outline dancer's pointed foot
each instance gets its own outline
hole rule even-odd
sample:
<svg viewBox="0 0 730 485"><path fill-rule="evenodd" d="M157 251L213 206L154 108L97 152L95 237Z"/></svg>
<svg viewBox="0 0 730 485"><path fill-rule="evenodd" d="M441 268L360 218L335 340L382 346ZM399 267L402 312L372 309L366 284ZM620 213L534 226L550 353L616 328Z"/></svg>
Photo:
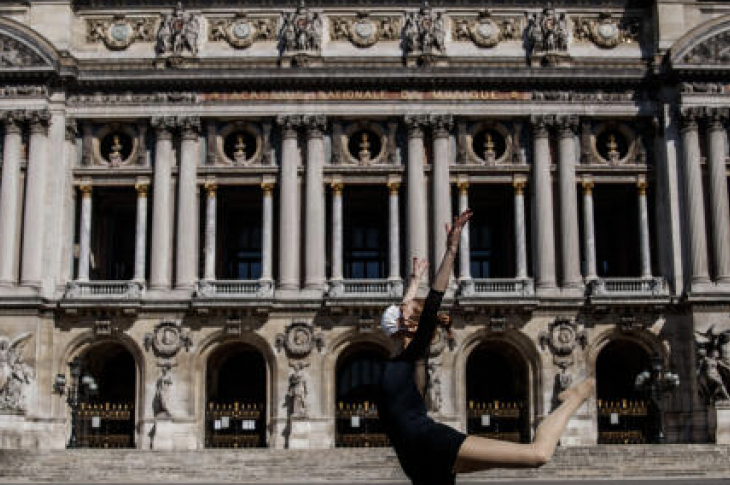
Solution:
<svg viewBox="0 0 730 485"><path fill-rule="evenodd" d="M594 378L587 378L578 384L564 391L558 395L558 401L563 402L573 399L577 399L584 402L593 392L597 383Z"/></svg>

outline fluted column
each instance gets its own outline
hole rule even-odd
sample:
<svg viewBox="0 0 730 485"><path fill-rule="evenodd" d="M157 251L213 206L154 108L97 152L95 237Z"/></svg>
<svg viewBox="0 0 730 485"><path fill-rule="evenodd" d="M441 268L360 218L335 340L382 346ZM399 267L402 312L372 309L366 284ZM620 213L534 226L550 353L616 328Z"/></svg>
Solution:
<svg viewBox="0 0 730 485"><path fill-rule="evenodd" d="M147 229L147 214L148 190L149 186L147 182L139 182L134 185L137 193L136 224L135 243L134 280L140 282L145 281L146 271L146 251Z"/></svg>
<svg viewBox="0 0 730 485"><path fill-rule="evenodd" d="M556 287L555 264L555 248L553 202L549 134L546 120L542 118L532 118L534 152L533 175L535 197L533 201L535 226L534 236L536 247L536 285L538 289L552 289Z"/></svg>
<svg viewBox="0 0 730 485"><path fill-rule="evenodd" d="M526 186L526 181L518 179L513 182L514 194L514 209L515 241L516 279L527 279L527 253L526 226L524 202L524 190Z"/></svg>
<svg viewBox="0 0 730 485"><path fill-rule="evenodd" d="M17 112L8 112L3 115L3 121L5 128L1 184L0 189L0 286L13 286L17 281L18 227L17 222L20 218L21 211L19 201L22 133L22 124L21 114Z"/></svg>
<svg viewBox="0 0 730 485"><path fill-rule="evenodd" d="M287 116L276 119L282 127L282 150L281 161L279 219L279 276L278 280L279 288L283 290L298 290L300 285L300 222L299 199L298 167L299 163L297 130L301 123L301 118L294 116Z"/></svg>
<svg viewBox="0 0 730 485"><path fill-rule="evenodd" d="M582 182L583 192L583 216L584 238L584 246L586 266L585 271L586 271L585 280L589 281L597 279L596 247L594 214L593 201L593 195L594 181L586 179Z"/></svg>
<svg viewBox="0 0 730 485"><path fill-rule="evenodd" d="M637 183L638 197L640 248L641 278L649 278L652 276L651 265L650 242L649 223L649 219L647 203L647 184L646 180L640 179Z"/></svg>
<svg viewBox="0 0 730 485"><path fill-rule="evenodd" d="M323 169L325 157L324 146L324 132L326 125L326 118L322 116L306 117L307 150L306 171L305 230L305 288L309 290L323 290L326 280L325 268L326 258L325 197L324 190Z"/></svg>
<svg viewBox="0 0 730 485"><path fill-rule="evenodd" d="M262 270L260 280L269 284L273 283L273 192L275 185L273 182L262 182L261 187L263 192L262 211Z"/></svg>
<svg viewBox="0 0 730 485"><path fill-rule="evenodd" d="M81 193L81 214L79 228L79 250L78 263L77 280L83 282L89 281L90 259L90 248L92 215L92 186L88 183L80 186L79 189Z"/></svg>
<svg viewBox="0 0 730 485"><path fill-rule="evenodd" d="M199 226L198 221L199 208L198 204L197 175L196 171L199 158L199 137L201 126L200 119L196 117L182 119L181 134L181 149L180 166L178 180L178 192L176 266L176 288L191 289L198 278L197 262Z"/></svg>
<svg viewBox="0 0 730 485"><path fill-rule="evenodd" d="M401 281L400 264L400 225L399 202L399 195L400 183L395 181L389 181L387 186L389 193L389 279L396 284Z"/></svg>
<svg viewBox="0 0 730 485"><path fill-rule="evenodd" d="M429 120L432 127L433 143L433 157L431 177L432 181L432 217L434 245L432 257L432 261L440 261L446 249L446 233L444 229L446 224L450 224L452 219L449 167L450 162L449 133L453 124L453 118L448 115L432 116Z"/></svg>
<svg viewBox="0 0 730 485"><path fill-rule="evenodd" d="M342 194L344 185L340 182L334 182L331 184L332 194L332 267L331 282L334 288L341 284L343 279L343 203Z"/></svg>
<svg viewBox="0 0 730 485"><path fill-rule="evenodd" d="M40 286L43 273L43 243L46 227L44 214L47 185L48 157L49 153L47 144L50 112L44 110L31 113L30 125L29 154L25 197L23 243L21 265L21 284L31 286Z"/></svg>
<svg viewBox="0 0 730 485"><path fill-rule="evenodd" d="M459 282L462 293L469 294L473 283L472 276L470 271L471 255L469 225L466 225L462 230L461 234L459 256ZM460 180L457 184L459 199L459 213L462 213L469 208L469 182L465 180Z"/></svg>
<svg viewBox="0 0 730 485"><path fill-rule="evenodd" d="M559 129L559 184L560 190L561 240L562 283L565 288L578 288L581 284L578 218L577 197L575 174L575 166L577 159L575 137L575 131L578 125L578 117L568 116L560 120Z"/></svg>
<svg viewBox="0 0 730 485"><path fill-rule="evenodd" d="M687 205L691 274L691 280L694 285L709 283L704 200L701 168L700 163L700 148L698 134L698 127L694 112L684 112L682 120L682 136L685 189L687 200Z"/></svg>
<svg viewBox="0 0 730 485"><path fill-rule="evenodd" d="M216 268L216 235L217 213L217 184L212 181L207 181L204 186L206 197L206 210L205 231L204 254L204 280L211 281L216 279L215 266Z"/></svg>
<svg viewBox="0 0 730 485"><path fill-rule="evenodd" d="M150 289L164 289L169 288L171 281L172 242L173 203L172 199L171 176L173 161L172 138L172 131L175 126L175 120L167 118L153 118L151 123L156 131L156 143L153 188L153 205L151 247L150 284Z"/></svg>
<svg viewBox="0 0 730 485"><path fill-rule="evenodd" d="M708 129L708 141L709 155L708 159L709 171L709 187L711 204L712 232L715 269L716 282L725 284L730 283L730 210L729 206L726 168L727 148L727 139L724 125L728 117L728 109L716 109L709 112Z"/></svg>
<svg viewBox="0 0 730 485"><path fill-rule="evenodd" d="M426 162L425 158L424 135L422 127L425 122L421 117L408 116L404 119L408 129L407 188L407 198L406 213L408 230L407 234L408 262L417 257L423 259L428 258L428 236L426 194L424 167Z"/></svg>

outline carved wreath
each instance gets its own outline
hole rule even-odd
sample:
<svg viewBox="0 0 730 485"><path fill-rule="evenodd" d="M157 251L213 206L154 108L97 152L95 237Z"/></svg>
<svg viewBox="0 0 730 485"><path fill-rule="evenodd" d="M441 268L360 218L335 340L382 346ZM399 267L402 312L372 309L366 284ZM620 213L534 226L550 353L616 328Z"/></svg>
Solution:
<svg viewBox="0 0 730 485"><path fill-rule="evenodd" d="M152 348L157 356L164 357L172 357L177 354L183 345L187 351L193 343L188 334L183 332L181 322L169 321L164 321L155 326L154 333L149 333L145 335L144 340L145 349L148 351Z"/></svg>
<svg viewBox="0 0 730 485"><path fill-rule="evenodd" d="M294 322L287 327L284 333L281 333L276 336L276 345L277 349L285 348L288 354L293 357L303 357L308 355L313 349L316 344L320 349L323 344L323 337L319 334L315 334L313 326L310 324L302 322Z"/></svg>

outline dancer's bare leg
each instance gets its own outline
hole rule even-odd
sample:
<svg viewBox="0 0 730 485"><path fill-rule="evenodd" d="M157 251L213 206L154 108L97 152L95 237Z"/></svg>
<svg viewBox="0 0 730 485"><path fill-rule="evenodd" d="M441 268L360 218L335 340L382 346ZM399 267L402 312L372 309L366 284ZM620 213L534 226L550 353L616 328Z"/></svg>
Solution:
<svg viewBox="0 0 730 485"><path fill-rule="evenodd" d="M560 437L565 429L571 416L575 413L580 406L592 393L595 387L595 380L590 378L567 390L558 397L563 403L544 419L537 429L534 442L530 444L520 444L471 436L467 437L460 449L454 467L455 473L465 473L494 468L530 468L542 466L551 459Z"/></svg>

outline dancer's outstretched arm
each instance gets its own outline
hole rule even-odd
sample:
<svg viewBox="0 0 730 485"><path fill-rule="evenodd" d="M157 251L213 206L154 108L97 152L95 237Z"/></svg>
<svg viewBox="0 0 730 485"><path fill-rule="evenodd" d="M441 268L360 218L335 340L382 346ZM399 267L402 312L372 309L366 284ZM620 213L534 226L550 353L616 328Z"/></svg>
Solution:
<svg viewBox="0 0 730 485"><path fill-rule="evenodd" d="M416 298L420 283L428 268L428 261L414 257L412 264L412 271L410 277L408 286L402 300L403 303Z"/></svg>
<svg viewBox="0 0 730 485"><path fill-rule="evenodd" d="M441 292L445 292L447 288L451 275L455 258L459 247L461 233L464 227L472 216L472 211L468 209L457 217L455 217L451 226L447 224L446 228L447 234L447 247L440 266L437 272L432 285L432 289Z"/></svg>

